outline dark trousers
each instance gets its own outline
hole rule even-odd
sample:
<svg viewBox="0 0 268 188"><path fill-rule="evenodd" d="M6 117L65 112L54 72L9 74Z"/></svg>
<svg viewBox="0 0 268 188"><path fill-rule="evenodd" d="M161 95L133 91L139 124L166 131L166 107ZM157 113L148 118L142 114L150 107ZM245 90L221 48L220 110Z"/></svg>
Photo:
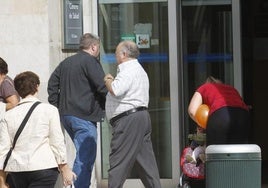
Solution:
<svg viewBox="0 0 268 188"><path fill-rule="evenodd" d="M224 107L212 113L208 120L206 132L207 140L207 145L218 144L246 144L248 143L249 135L249 129L250 123L249 112L246 110L240 108L228 107Z"/></svg>
<svg viewBox="0 0 268 188"><path fill-rule="evenodd" d="M137 170L138 175L142 181L146 188L161 188L159 174L157 164L155 158L151 141L151 122L149 114L147 110L136 112L123 117L116 121L113 125L113 136L111 142L111 152L109 157L110 165L108 183L108 188L121 188L135 163Z"/></svg>
<svg viewBox="0 0 268 188"><path fill-rule="evenodd" d="M55 185L58 177L59 172L58 172L57 168L53 168L51 169L39 170L35 171L17 172L13 172L9 173L15 187L10 187L13 188L54 188Z"/></svg>

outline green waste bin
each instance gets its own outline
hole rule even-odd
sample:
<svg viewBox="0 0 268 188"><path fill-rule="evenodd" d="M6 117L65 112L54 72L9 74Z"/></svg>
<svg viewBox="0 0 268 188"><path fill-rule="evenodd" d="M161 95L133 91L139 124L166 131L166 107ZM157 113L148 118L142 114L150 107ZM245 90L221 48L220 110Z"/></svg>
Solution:
<svg viewBox="0 0 268 188"><path fill-rule="evenodd" d="M206 188L261 188L261 150L258 145L250 144L237 144L233 145L211 145L206 148Z"/></svg>

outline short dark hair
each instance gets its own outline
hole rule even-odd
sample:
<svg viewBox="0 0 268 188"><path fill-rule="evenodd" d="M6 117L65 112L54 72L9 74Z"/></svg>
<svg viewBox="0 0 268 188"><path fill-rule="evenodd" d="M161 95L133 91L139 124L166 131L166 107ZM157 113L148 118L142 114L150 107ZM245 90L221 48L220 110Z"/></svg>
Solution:
<svg viewBox="0 0 268 188"><path fill-rule="evenodd" d="M98 36L90 33L85 33L80 39L80 44L79 48L80 50L89 49L91 45L95 44L99 44L100 42L100 40Z"/></svg>
<svg viewBox="0 0 268 188"><path fill-rule="evenodd" d="M0 57L0 74L7 74L8 72L8 66L6 62L4 61L5 60Z"/></svg>
<svg viewBox="0 0 268 188"><path fill-rule="evenodd" d="M40 81L38 75L30 71L26 71L19 74L14 78L14 84L15 88L20 96L23 98L24 98L29 95L32 94L32 95L36 93L37 92L37 88L40 84Z"/></svg>

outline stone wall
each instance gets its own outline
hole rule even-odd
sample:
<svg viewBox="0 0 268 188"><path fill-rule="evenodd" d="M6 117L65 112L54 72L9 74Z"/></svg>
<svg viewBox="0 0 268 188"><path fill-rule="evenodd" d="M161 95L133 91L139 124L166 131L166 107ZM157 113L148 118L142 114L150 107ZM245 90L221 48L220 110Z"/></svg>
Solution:
<svg viewBox="0 0 268 188"><path fill-rule="evenodd" d="M41 84L41 92L43 92L49 73L49 35L48 30L49 26L48 13L48 0L1 0L0 13L0 23L1 27L0 34L0 56L5 59L9 66L9 74L13 79L16 74L28 70L35 72L40 76ZM46 99L43 93L41 98Z"/></svg>
<svg viewBox="0 0 268 188"><path fill-rule="evenodd" d="M63 36L62 21L62 6L63 0L1 0L0 13L0 23L1 27L0 32L0 56L9 64L9 71L8 75L14 78L19 73L25 71L32 71L38 74L41 82L40 86L39 97L43 102L47 102L47 82L51 73L59 63L68 56L72 55L72 53L66 53L62 51L62 42ZM97 34L98 30L97 19L97 0L83 0L83 26L84 32L91 32ZM71 165L75 154L75 150L68 136L66 140L67 143L68 159ZM96 187L95 173L94 172L93 177L92 187ZM58 188L62 187L59 181L55 187Z"/></svg>

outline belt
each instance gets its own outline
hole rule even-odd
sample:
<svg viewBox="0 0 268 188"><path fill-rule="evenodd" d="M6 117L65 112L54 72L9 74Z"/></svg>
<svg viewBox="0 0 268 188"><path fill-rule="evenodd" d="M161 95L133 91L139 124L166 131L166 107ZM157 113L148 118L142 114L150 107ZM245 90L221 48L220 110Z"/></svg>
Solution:
<svg viewBox="0 0 268 188"><path fill-rule="evenodd" d="M147 108L145 107L136 107L138 108L134 108L119 114L119 115L116 116L110 119L110 124L112 124L118 120L119 119L123 117L136 112L139 111L147 110Z"/></svg>

